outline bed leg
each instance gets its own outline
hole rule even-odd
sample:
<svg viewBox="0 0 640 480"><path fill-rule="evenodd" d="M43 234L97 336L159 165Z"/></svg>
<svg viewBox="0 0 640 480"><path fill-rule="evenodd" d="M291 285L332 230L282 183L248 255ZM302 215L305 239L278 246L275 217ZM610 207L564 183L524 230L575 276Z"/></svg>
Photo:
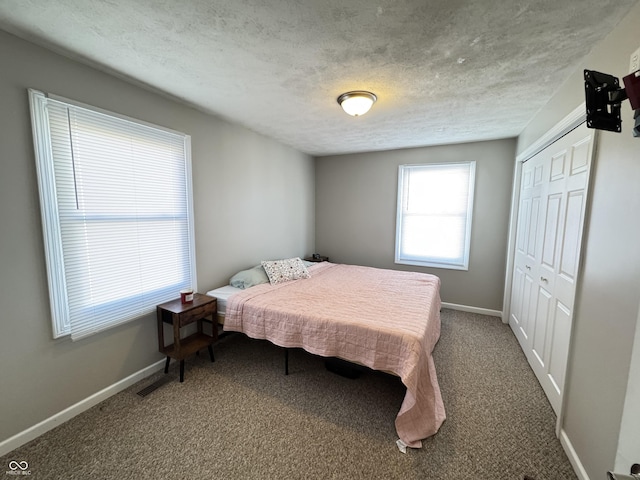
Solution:
<svg viewBox="0 0 640 480"><path fill-rule="evenodd" d="M288 372L289 354L289 349L287 348L285 348L285 375L288 375L289 371Z"/></svg>

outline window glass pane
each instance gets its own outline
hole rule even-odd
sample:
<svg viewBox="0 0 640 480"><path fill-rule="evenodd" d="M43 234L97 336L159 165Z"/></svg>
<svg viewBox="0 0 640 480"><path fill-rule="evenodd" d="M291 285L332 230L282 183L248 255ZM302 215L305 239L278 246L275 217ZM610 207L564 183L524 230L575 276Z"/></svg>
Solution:
<svg viewBox="0 0 640 480"><path fill-rule="evenodd" d="M403 232L404 230L402 249L404 257L426 260L431 259L438 259L445 262L449 261L460 264L464 255L464 235L460 234L464 232L466 218L463 216L404 216Z"/></svg>
<svg viewBox="0 0 640 480"><path fill-rule="evenodd" d="M464 214L467 208L468 192L469 170L451 167L438 168L430 167L428 168L414 168L410 170L409 175L408 188L406 194L407 202L406 213L418 213L434 215L441 214Z"/></svg>

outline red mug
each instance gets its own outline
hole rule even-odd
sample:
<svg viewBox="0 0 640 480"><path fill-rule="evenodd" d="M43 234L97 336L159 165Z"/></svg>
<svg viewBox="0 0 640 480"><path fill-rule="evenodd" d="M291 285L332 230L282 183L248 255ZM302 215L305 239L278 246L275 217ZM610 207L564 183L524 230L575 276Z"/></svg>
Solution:
<svg viewBox="0 0 640 480"><path fill-rule="evenodd" d="M180 291L181 299L181 303L184 304L193 302L194 297L194 293L192 289L184 289Z"/></svg>

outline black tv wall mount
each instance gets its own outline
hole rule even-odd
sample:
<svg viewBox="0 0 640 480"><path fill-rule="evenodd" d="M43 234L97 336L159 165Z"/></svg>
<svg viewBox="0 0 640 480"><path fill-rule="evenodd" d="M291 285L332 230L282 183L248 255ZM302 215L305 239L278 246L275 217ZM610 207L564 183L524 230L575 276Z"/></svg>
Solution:
<svg viewBox="0 0 640 480"><path fill-rule="evenodd" d="M640 136L640 71L635 72L623 78L626 88L621 88L618 78L608 74L590 70L584 70L585 99L586 103L587 125L590 128L617 132L621 132L621 103L625 100L629 99L632 109L636 110L635 116L634 136Z"/></svg>

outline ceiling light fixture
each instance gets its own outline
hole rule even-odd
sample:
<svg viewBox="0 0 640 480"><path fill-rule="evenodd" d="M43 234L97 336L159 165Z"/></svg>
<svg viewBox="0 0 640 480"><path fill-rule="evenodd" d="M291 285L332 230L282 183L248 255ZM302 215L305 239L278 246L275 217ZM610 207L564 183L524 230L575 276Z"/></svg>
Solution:
<svg viewBox="0 0 640 480"><path fill-rule="evenodd" d="M364 91L352 91L341 94L337 99L338 102L346 113L353 116L359 116L367 113L373 104L377 99L376 95L370 92Z"/></svg>

